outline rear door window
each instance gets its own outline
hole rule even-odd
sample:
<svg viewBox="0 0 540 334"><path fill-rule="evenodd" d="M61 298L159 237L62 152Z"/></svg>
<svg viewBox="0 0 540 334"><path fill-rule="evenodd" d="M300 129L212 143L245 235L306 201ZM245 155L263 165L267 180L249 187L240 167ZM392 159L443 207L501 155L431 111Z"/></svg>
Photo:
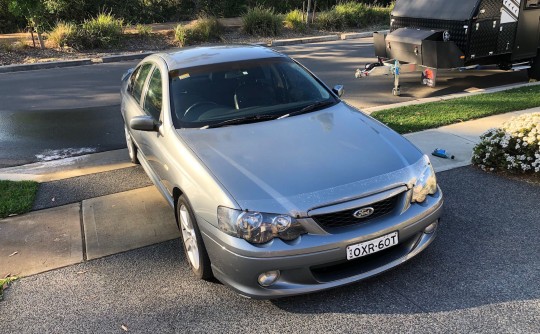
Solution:
<svg viewBox="0 0 540 334"><path fill-rule="evenodd" d="M152 64L148 63L143 65L138 69L136 71L134 79L132 86L131 94L135 100L139 103L140 103L142 93L146 79L152 67Z"/></svg>
<svg viewBox="0 0 540 334"><path fill-rule="evenodd" d="M157 121L159 120L161 112L162 104L162 82L160 70L156 67L151 76L149 82L148 87L144 101L144 106L143 108L146 113L151 116Z"/></svg>

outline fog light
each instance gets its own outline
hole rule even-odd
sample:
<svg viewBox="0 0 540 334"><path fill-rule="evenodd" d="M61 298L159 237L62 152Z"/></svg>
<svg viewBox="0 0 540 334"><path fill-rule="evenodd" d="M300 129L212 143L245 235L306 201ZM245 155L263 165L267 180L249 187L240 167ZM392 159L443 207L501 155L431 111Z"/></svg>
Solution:
<svg viewBox="0 0 540 334"><path fill-rule="evenodd" d="M434 232L436 229L438 224L438 220L429 225L424 229L424 233L426 234L430 234Z"/></svg>
<svg viewBox="0 0 540 334"><path fill-rule="evenodd" d="M267 287L275 283L278 279L280 275L280 271L278 270L272 270L274 271L270 271L260 274L258 278L258 282L261 286L266 287Z"/></svg>

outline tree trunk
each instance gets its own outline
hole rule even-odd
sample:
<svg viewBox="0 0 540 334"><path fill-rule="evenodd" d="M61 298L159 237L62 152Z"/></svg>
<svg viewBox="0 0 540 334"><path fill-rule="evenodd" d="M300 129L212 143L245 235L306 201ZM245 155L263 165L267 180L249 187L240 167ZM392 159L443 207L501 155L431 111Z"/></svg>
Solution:
<svg viewBox="0 0 540 334"><path fill-rule="evenodd" d="M306 14L307 12L306 20L306 24L308 25L310 24L311 10L311 5L312 1L310 0L308 0L307 3L307 9Z"/></svg>
<svg viewBox="0 0 540 334"><path fill-rule="evenodd" d="M35 16L30 19L31 25L34 29L35 29L40 46L41 50L45 49L45 45L44 41L42 37L40 22L40 20Z"/></svg>
<svg viewBox="0 0 540 334"><path fill-rule="evenodd" d="M37 37L40 44L40 47L43 51L45 48L45 44L40 31L37 31Z"/></svg>

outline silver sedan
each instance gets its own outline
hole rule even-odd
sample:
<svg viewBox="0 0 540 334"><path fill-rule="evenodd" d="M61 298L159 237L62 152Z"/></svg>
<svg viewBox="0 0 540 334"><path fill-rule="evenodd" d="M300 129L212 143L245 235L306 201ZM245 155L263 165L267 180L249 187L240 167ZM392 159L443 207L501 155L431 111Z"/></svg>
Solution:
<svg viewBox="0 0 540 334"><path fill-rule="evenodd" d="M342 85L330 89L303 66L286 56L265 47L243 45L186 48L174 53L162 53L149 56L123 77L121 111L125 121L125 133L131 161L140 163L174 211L182 236L186 258L195 275L202 279L216 278L242 295L254 298L272 298L307 293L344 285L381 273L410 259L426 248L435 237L443 202L429 159L399 134L340 100L343 90Z"/></svg>

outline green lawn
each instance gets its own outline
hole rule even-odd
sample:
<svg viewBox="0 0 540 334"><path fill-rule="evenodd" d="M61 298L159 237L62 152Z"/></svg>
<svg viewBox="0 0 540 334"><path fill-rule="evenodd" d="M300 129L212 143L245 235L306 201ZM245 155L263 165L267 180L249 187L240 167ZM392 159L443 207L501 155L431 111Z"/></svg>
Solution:
<svg viewBox="0 0 540 334"><path fill-rule="evenodd" d="M460 122L508 112L526 109L540 106L540 85L525 87L494 93L476 95L437 102L388 109L372 113L373 117L386 124L391 128L400 133L410 133Z"/></svg>
<svg viewBox="0 0 540 334"><path fill-rule="evenodd" d="M20 182L0 180L0 219L7 217L12 214L20 214L28 212L32 207L33 202L35 198L39 183L31 181L18 181Z"/></svg>

